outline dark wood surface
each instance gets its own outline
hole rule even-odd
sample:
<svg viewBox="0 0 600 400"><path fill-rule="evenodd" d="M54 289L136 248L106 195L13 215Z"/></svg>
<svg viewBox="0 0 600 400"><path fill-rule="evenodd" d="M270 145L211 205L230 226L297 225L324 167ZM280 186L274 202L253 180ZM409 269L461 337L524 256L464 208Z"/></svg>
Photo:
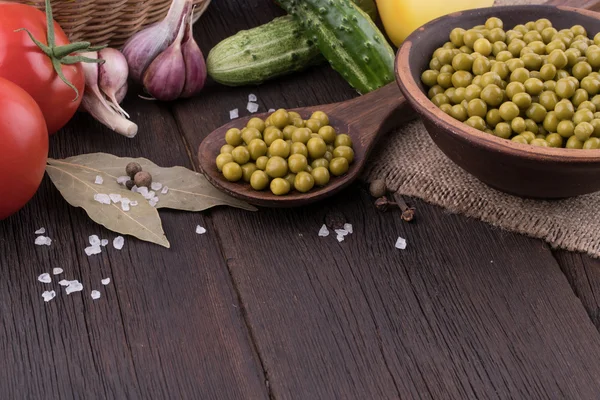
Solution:
<svg viewBox="0 0 600 400"><path fill-rule="evenodd" d="M296 209L263 209L255 213L222 207L198 214L161 210L165 231L172 243L171 250L129 238L121 252L107 247L101 255L87 257L83 250L91 233L112 240L116 235L90 221L82 210L71 208L46 178L38 194L21 212L0 223L0 349L4 362L0 370L0 399L380 399L596 399L600 397L600 263L582 255L551 250L544 242L495 229L411 199L419 214L415 224L404 223L398 213L382 214L376 211L362 184L358 183L324 202ZM323 66L255 88L225 88L212 83L200 97L167 105L130 98L124 106L141 126L136 139L124 139L81 114L51 141L51 156L60 158L97 150L123 156L144 156L164 166L176 165L197 168L197 147L207 134L228 121L228 110L237 107L244 111L249 92L257 94L262 109L307 106L346 100L356 95L331 69ZM282 12L268 0L215 0L195 30L203 51L234 32L268 21ZM63 267L65 279L80 279L85 291L67 296L58 286L39 283L36 276L55 267ZM316 236L325 221L346 221L354 224L354 233L343 242ZM50 247L34 247L34 231L43 225L54 242ZM41 292L50 286L60 294L51 302L43 303ZM408 247L404 252L393 248L397 236L407 237ZM193 233L197 223L207 228L205 236ZM103 297L93 302L90 290L99 289ZM107 287L99 283L107 276L113 280Z"/></svg>

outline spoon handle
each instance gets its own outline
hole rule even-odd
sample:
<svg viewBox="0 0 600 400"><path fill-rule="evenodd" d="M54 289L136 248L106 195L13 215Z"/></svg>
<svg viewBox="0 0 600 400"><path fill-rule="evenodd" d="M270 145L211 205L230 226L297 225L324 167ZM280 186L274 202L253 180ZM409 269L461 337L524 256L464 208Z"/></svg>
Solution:
<svg viewBox="0 0 600 400"><path fill-rule="evenodd" d="M338 119L347 122L349 132L353 133L355 138L359 138L363 148L368 151L382 134L386 133L417 117L402 95L396 83L393 82L377 90L351 100L327 106L327 110Z"/></svg>

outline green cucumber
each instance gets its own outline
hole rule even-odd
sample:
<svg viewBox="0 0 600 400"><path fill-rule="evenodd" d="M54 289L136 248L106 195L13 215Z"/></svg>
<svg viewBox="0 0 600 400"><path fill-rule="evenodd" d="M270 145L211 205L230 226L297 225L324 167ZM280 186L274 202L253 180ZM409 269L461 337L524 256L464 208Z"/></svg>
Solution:
<svg viewBox="0 0 600 400"><path fill-rule="evenodd" d="M319 64L325 61L319 49L313 41L307 39L302 27L292 16L283 16L256 28L241 31L217 44L209 53L206 61L208 74L217 82L229 86L237 86L255 84L259 84L267 80L294 72L301 71L311 66ZM367 11L374 20L377 15L376 7L373 0L353 0Z"/></svg>
<svg viewBox="0 0 600 400"><path fill-rule="evenodd" d="M336 71L340 73L359 93L364 94L386 85L394 80L394 52L382 33L364 11L349 0L278 0L282 7L300 23L310 38L316 43L322 53Z"/></svg>
<svg viewBox="0 0 600 400"><path fill-rule="evenodd" d="M207 73L216 81L227 86L236 86L252 84L259 84L269 79L301 70L324 61L317 46L311 41L306 38L300 25L290 16L283 16L256 28L241 31L217 44L210 52L207 58Z"/></svg>

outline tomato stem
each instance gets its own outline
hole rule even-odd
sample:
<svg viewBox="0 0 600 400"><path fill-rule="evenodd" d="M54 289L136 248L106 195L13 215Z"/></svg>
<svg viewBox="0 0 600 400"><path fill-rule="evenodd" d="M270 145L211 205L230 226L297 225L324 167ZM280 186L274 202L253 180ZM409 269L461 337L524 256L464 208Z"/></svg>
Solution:
<svg viewBox="0 0 600 400"><path fill-rule="evenodd" d="M47 31L47 46L35 38L27 29L23 28L17 30L14 32L25 31L33 42L50 58L54 69L59 78L70 88L74 90L76 95L73 101L77 101L80 95L78 90L64 75L62 69L63 65L70 65L82 62L93 63L103 63L104 60L88 58L76 54L82 52L98 51L108 46L91 46L91 42L82 41L56 47L53 15L50 0L45 0Z"/></svg>

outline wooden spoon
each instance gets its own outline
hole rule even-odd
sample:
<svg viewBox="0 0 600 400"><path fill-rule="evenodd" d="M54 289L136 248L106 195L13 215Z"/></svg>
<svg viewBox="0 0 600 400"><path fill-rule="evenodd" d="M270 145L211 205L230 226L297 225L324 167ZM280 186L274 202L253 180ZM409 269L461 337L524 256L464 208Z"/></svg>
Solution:
<svg viewBox="0 0 600 400"><path fill-rule="evenodd" d="M217 129L204 139L199 148L199 162L201 170L212 184L230 195L255 205L269 207L292 207L304 205L321 200L334 194L346 187L358 177L370 153L383 134L418 116L410 108L401 93L396 83L390 83L385 87L360 97L338 103L288 110L297 112L306 120L315 111L323 111L329 116L331 125L340 133L348 133L352 138L355 158L347 174L339 177L332 177L330 183L323 187L316 187L308 193L293 191L283 196L275 196L267 189L263 191L255 191L248 183L227 181L217 169L215 160L225 142L225 134L228 129L236 127L242 129L251 117L267 118L269 113L257 114L235 120Z"/></svg>

